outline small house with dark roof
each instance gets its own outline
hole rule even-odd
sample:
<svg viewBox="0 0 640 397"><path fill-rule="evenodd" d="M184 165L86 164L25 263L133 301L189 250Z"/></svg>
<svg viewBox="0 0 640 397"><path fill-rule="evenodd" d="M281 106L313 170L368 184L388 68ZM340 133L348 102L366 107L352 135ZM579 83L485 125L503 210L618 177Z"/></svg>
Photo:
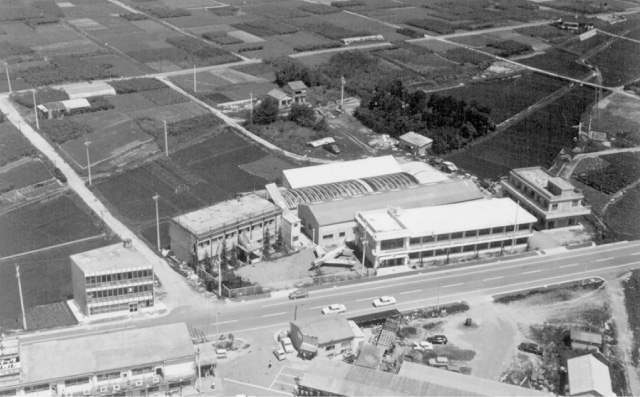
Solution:
<svg viewBox="0 0 640 397"><path fill-rule="evenodd" d="M318 317L307 320L291 322L290 325L292 343L294 347L303 357L310 358L316 356L330 358L348 353L353 350L354 346L355 335L347 319L337 314L330 314L322 317Z"/></svg>
<svg viewBox="0 0 640 397"><path fill-rule="evenodd" d="M307 103L307 86L302 81L298 80L299 81L293 81L288 83L284 88L287 93L293 98L293 103Z"/></svg>
<svg viewBox="0 0 640 397"><path fill-rule="evenodd" d="M280 108L290 106L292 102L292 98L283 91L279 89L275 88L268 92L267 96L268 96L277 100L279 109Z"/></svg>

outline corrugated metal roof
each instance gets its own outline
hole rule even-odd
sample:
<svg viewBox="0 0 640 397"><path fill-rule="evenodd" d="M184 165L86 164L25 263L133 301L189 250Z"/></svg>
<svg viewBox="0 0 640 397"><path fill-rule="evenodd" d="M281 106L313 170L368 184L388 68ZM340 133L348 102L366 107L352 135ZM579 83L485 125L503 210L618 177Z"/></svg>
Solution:
<svg viewBox="0 0 640 397"><path fill-rule="evenodd" d="M403 376L348 364L341 362L317 358L313 360L299 383L301 387L324 391L328 394L354 397L369 396L385 397L392 396L552 396L545 393L512 385L420 365L405 362L401 368L401 373L405 365L424 367L409 372L409 376ZM410 377L421 369L424 371L420 376Z"/></svg>
<svg viewBox="0 0 640 397"><path fill-rule="evenodd" d="M303 335L317 337L319 345L324 345L333 341L338 341L356 337L355 336L347 319L337 314L329 314L324 316L296 322L293 323L299 328Z"/></svg>
<svg viewBox="0 0 640 397"><path fill-rule="evenodd" d="M306 204L320 226L342 223L354 220L355 213L359 211L367 211L386 208L388 206L394 206L406 209L448 204L481 199L485 197L471 180L463 179L451 180L453 181L429 185L423 185L404 189L373 194L336 201L314 204Z"/></svg>
<svg viewBox="0 0 640 397"><path fill-rule="evenodd" d="M599 334L584 331L576 329L571 329L571 340L590 343L600 345L602 342L602 336Z"/></svg>
<svg viewBox="0 0 640 397"><path fill-rule="evenodd" d="M280 100L285 97L291 98L286 93L279 89L271 89L273 90L269 91L267 95L274 98L278 100Z"/></svg>
<svg viewBox="0 0 640 397"><path fill-rule="evenodd" d="M401 316L401 312L396 309L391 309L393 310L389 310L353 317L349 318L349 320L360 326L361 325L365 326L371 324L378 323L378 322L382 323L388 318Z"/></svg>
<svg viewBox="0 0 640 397"><path fill-rule="evenodd" d="M393 157L389 155L345 162L341 162L293 169L283 170L285 186L294 189L308 186L324 184L389 174L402 172L402 168Z"/></svg>
<svg viewBox="0 0 640 397"><path fill-rule="evenodd" d="M433 142L433 140L425 136L418 134L414 132L409 132L399 137L400 142L405 142L411 145L419 147L427 146Z"/></svg>
<svg viewBox="0 0 640 397"><path fill-rule="evenodd" d="M384 355L385 347L376 346L369 344L364 344L362 347L355 365L359 366L373 369L377 369Z"/></svg>
<svg viewBox="0 0 640 397"><path fill-rule="evenodd" d="M569 382L569 386L571 395L575 395L585 393L596 392L602 396L615 396L612 390L611 383L610 374L608 366L598 360L592 355L586 355L567 360Z"/></svg>

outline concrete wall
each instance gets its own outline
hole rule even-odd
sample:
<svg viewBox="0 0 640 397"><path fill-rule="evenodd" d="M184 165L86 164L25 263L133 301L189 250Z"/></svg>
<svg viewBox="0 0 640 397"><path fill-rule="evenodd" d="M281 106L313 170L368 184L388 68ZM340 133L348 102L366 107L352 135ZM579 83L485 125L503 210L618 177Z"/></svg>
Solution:
<svg viewBox="0 0 640 397"><path fill-rule="evenodd" d="M78 305L85 315L89 315L89 311L87 305L86 283L86 279L84 274L77 264L72 260L70 259L71 272L73 289L74 299Z"/></svg>
<svg viewBox="0 0 640 397"><path fill-rule="evenodd" d="M195 237L192 236L190 232L185 229L176 222L171 219L169 228L170 240L170 248L178 259L185 262L190 263L193 246L195 242Z"/></svg>

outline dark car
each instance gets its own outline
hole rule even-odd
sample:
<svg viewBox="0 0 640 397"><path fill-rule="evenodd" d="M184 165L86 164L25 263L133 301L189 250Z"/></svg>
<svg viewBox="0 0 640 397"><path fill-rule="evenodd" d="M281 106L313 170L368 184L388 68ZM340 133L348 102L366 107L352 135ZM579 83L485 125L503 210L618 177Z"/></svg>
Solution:
<svg viewBox="0 0 640 397"><path fill-rule="evenodd" d="M537 344L533 343L529 343L523 342L518 346L518 350L522 351L539 355L543 355L543 351L542 350Z"/></svg>
<svg viewBox="0 0 640 397"><path fill-rule="evenodd" d="M448 342L448 340L446 336L442 335L435 335L427 338L427 341L432 343L435 344L447 344Z"/></svg>
<svg viewBox="0 0 640 397"><path fill-rule="evenodd" d="M323 144L323 148L329 152L333 154L339 154L341 151L338 146L334 143L328 143L324 145Z"/></svg>
<svg viewBox="0 0 640 397"><path fill-rule="evenodd" d="M289 299L293 299L306 298L309 296L309 293L306 291L297 290L292 292L289 295Z"/></svg>

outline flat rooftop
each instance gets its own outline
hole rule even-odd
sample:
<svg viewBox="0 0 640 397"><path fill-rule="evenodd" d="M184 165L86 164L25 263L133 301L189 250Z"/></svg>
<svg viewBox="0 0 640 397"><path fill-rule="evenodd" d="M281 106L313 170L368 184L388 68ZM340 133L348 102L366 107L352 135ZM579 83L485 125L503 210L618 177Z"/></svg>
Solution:
<svg viewBox="0 0 640 397"><path fill-rule="evenodd" d="M572 190L576 188L573 185L561 178L553 176L540 167L530 167L528 168L513 169L512 171L530 183L548 191L547 188L549 182L551 182L562 190Z"/></svg>
<svg viewBox="0 0 640 397"><path fill-rule="evenodd" d="M116 244L84 252L70 256L72 262L78 265L83 272L87 275L95 273L113 270L120 270L131 269L131 270L152 268L152 264L150 264L142 254L133 247L124 247L123 243Z"/></svg>
<svg viewBox="0 0 640 397"><path fill-rule="evenodd" d="M450 233L460 231L473 230L525 223L535 223L537 219L510 199L506 198L477 200L453 204L409 209L398 208L395 213L393 208L358 213L368 225L369 233L395 232L405 230L411 235L420 235Z"/></svg>
<svg viewBox="0 0 640 397"><path fill-rule="evenodd" d="M194 357L195 353L187 325L182 323L145 328L139 328L121 331L107 331L103 333L74 338L48 341L31 344L22 344L20 357L22 364L21 384L30 384L57 379L79 377L91 374L163 362L169 360L188 359Z"/></svg>
<svg viewBox="0 0 640 397"><path fill-rule="evenodd" d="M197 234L212 230L227 224L233 223L239 220L250 218L264 212L279 211L279 207L255 194L250 194L237 199L221 202L215 205L173 218L175 222L183 226Z"/></svg>

